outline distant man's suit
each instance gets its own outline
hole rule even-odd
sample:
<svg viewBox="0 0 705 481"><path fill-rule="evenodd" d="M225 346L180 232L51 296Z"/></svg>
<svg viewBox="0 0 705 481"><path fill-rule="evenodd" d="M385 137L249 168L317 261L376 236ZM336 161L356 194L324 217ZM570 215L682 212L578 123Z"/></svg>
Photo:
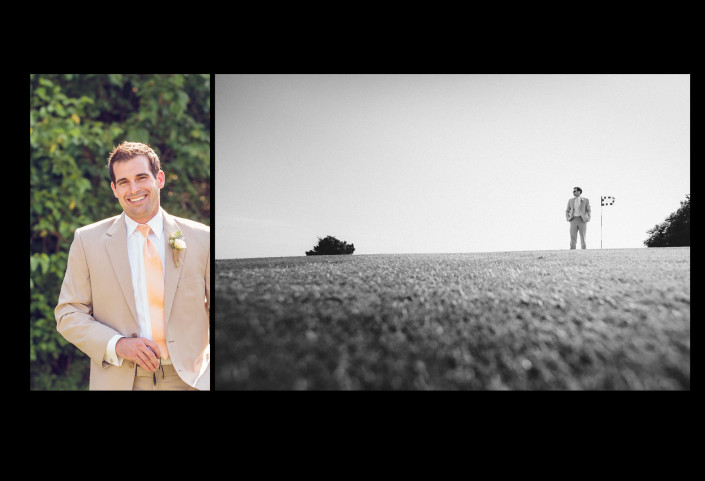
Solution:
<svg viewBox="0 0 705 481"><path fill-rule="evenodd" d="M125 361L120 367L103 361L108 341L116 334L136 338L139 330L127 250L125 212L117 216L77 229L70 249L66 272L55 312L58 331L69 341L90 357L90 390L132 390L135 378L136 363ZM210 227L193 221L172 216L161 209L159 215L163 215L166 250L164 301L164 319L169 354L176 372L185 383L199 390L210 390L210 356L208 307L210 303ZM170 234L182 230L187 247L181 254L178 267L174 263L171 248L168 243Z"/></svg>
<svg viewBox="0 0 705 481"><path fill-rule="evenodd" d="M589 199L581 197L573 197L568 202L566 212L566 218L570 223L570 249L576 249L578 231L580 232L581 242L581 248L586 250L586 227L591 218L591 210L589 202ZM578 204L578 206L576 210L576 200Z"/></svg>

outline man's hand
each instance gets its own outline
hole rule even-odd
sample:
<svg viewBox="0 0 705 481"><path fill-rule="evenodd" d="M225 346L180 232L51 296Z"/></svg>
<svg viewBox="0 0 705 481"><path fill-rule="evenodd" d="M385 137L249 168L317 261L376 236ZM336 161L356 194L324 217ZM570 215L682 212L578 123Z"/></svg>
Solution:
<svg viewBox="0 0 705 481"><path fill-rule="evenodd" d="M116 354L121 358L136 362L145 369L151 372L155 372L159 366L160 351L156 343L146 338L131 338L123 337L118 340L115 346Z"/></svg>

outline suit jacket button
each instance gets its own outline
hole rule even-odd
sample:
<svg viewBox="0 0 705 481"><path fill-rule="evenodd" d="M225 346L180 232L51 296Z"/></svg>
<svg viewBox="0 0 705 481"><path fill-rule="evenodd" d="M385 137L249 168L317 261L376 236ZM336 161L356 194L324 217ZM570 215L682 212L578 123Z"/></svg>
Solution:
<svg viewBox="0 0 705 481"><path fill-rule="evenodd" d="M136 338L139 336L135 333L132 333L131 336L132 338Z"/></svg>
<svg viewBox="0 0 705 481"><path fill-rule="evenodd" d="M128 365L130 368L134 368L135 367L135 363L131 361L128 364Z"/></svg>

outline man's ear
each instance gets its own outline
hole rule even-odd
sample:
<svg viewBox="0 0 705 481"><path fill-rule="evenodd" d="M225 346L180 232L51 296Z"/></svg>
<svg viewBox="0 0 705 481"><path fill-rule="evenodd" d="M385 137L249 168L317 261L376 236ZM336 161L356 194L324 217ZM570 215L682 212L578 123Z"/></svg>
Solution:
<svg viewBox="0 0 705 481"><path fill-rule="evenodd" d="M111 188L113 192L115 197L118 198L118 194L117 196L115 185L114 182L111 181Z"/></svg>
<svg viewBox="0 0 705 481"><path fill-rule="evenodd" d="M158 184L159 189L162 189L164 187L165 183L165 175L163 171L161 170L159 170L159 171L156 178L157 178Z"/></svg>

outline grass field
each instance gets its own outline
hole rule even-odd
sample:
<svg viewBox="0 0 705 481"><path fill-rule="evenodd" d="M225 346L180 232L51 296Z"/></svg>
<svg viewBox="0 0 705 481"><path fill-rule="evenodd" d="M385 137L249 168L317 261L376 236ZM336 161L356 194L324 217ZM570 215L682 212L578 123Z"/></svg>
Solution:
<svg viewBox="0 0 705 481"><path fill-rule="evenodd" d="M690 247L637 249L538 251L460 254L358 255L216 260L215 305L215 385L216 389L311 390L644 390L690 390Z"/></svg>

